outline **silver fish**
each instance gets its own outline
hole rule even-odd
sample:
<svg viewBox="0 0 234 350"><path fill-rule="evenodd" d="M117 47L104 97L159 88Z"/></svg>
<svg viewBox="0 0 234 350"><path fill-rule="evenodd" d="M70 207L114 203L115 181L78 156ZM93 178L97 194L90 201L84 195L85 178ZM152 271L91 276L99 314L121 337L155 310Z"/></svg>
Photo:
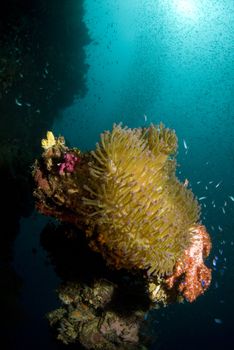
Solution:
<svg viewBox="0 0 234 350"><path fill-rule="evenodd" d="M185 150L188 150L188 147L186 142L183 138L183 143Z"/></svg>

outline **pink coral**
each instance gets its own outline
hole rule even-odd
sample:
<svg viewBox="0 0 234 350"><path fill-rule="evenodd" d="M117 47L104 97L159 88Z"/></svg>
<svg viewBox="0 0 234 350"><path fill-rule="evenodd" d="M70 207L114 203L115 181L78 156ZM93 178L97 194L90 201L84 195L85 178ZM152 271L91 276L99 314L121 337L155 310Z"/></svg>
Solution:
<svg viewBox="0 0 234 350"><path fill-rule="evenodd" d="M72 153L65 153L63 158L63 162L59 164L59 173L60 175L64 175L66 172L70 173L74 172L75 166L76 164L80 162L80 158L76 156Z"/></svg>
<svg viewBox="0 0 234 350"><path fill-rule="evenodd" d="M185 250L184 256L178 260L174 268L173 274L166 279L166 284L169 289L176 287L178 291L182 293L185 298L190 302L194 301L199 295L203 294L205 290L209 287L211 280L211 270L205 265L203 260L209 255L211 247L211 243L210 238L204 226L200 225L195 227L192 232L193 236L192 238L192 242L189 248Z"/></svg>

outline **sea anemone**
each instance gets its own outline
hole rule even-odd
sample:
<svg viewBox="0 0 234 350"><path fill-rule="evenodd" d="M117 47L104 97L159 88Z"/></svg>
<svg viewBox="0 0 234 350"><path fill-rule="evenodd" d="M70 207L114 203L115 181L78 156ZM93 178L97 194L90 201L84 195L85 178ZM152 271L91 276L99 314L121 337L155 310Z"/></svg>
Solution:
<svg viewBox="0 0 234 350"><path fill-rule="evenodd" d="M191 240L191 229L199 218L200 208L190 189L178 181L175 174L176 166L175 155L177 148L177 138L174 131L166 128L161 124L157 126L152 125L148 128L131 129L120 125L114 125L113 130L104 132L101 136L100 142L96 145L96 150L92 151L89 163L89 176L84 187L86 195L82 197L84 207L86 207L90 222L92 222L93 230L86 230L90 240L90 246L101 253L109 265L113 265L117 268L136 269L147 269L150 274L163 275L172 273L175 263L189 245Z"/></svg>

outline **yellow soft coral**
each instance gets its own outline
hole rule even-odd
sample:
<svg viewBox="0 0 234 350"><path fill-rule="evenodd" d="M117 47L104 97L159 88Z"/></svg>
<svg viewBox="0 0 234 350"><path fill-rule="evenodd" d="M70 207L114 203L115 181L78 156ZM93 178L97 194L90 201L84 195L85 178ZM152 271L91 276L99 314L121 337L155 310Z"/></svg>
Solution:
<svg viewBox="0 0 234 350"><path fill-rule="evenodd" d="M47 135L46 139L42 139L41 141L41 145L44 150L46 150L52 147L56 144L56 140L52 132L51 131L47 131L46 137Z"/></svg>
<svg viewBox="0 0 234 350"><path fill-rule="evenodd" d="M138 269L149 269L149 273L160 275L171 273L176 261L190 242L190 229L199 218L199 207L191 191L178 181L175 175L176 162L173 156L177 148L177 139L174 131L166 128L161 124L157 126L152 126L148 128L128 129L115 124L111 132L107 131L102 134L100 142L96 145L96 150L91 152L92 158L89 164L90 175L84 188L87 194L83 199L84 206L88 209L90 221L96 229L87 231L92 248L102 253L107 262L117 268Z"/></svg>

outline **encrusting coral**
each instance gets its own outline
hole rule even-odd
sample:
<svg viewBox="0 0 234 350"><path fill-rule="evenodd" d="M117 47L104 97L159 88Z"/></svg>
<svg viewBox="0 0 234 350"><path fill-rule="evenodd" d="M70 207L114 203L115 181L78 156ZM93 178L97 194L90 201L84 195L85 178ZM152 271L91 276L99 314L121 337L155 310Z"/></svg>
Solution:
<svg viewBox="0 0 234 350"><path fill-rule="evenodd" d="M57 339L66 344L73 343L81 343L85 348L90 349L115 350L119 349L126 350L146 350L143 340L143 336L141 330L141 325L144 319L144 310L135 310L128 315L121 314L114 309L113 305L109 305L114 292L117 287L108 281L102 280L98 280L91 286L71 282L64 285L60 286L58 293L60 299L62 303L62 307L51 312L47 315L50 325L57 331Z"/></svg>
<svg viewBox="0 0 234 350"><path fill-rule="evenodd" d="M94 250L100 252L108 264L117 269L138 270L147 271L150 283L160 279L160 285L155 284L157 289L164 288L169 294L171 289L176 288L178 294L185 292L185 297L191 301L196 298L189 296L188 288L178 288L179 283L169 282L167 278L174 275L182 281L184 277L185 268L181 274L176 273L178 264L193 244L196 228L200 227L199 220L200 208L191 190L177 179L175 174L176 168L175 156L177 149L177 138L174 131L166 128L161 124L143 128L132 129L115 124L112 131L106 131L101 135L101 139L94 151L82 153L76 148L70 149L66 146L63 137L54 138L47 134L49 140L43 140L42 145L44 149L41 160L35 162L33 173L37 187L34 194L37 199L36 204L38 210L43 213L74 224L85 232L90 247ZM193 278L198 280L201 286L196 296L203 293L210 283L210 278L205 282L196 276L200 269L196 269ZM209 254L203 254L204 240L199 247L201 261ZM190 269L193 265L193 257L190 257L190 263L185 265ZM50 140L54 141L49 145Z"/></svg>

